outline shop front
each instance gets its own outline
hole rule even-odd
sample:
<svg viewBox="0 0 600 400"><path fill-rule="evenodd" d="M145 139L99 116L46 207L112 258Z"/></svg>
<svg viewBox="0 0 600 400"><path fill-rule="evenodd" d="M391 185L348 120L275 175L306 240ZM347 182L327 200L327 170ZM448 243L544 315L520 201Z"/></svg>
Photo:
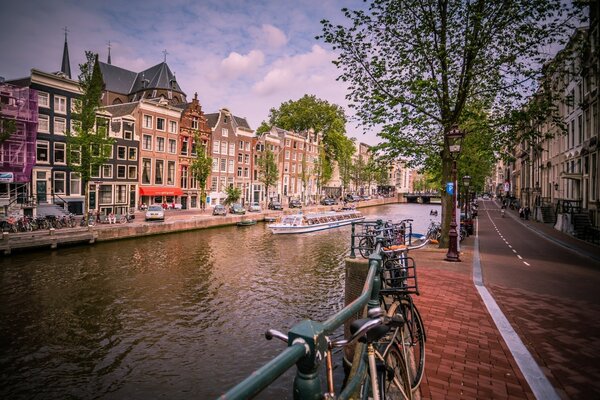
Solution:
<svg viewBox="0 0 600 400"><path fill-rule="evenodd" d="M166 204L171 207L181 208L181 196L183 195L183 191L179 188L160 187L150 186L142 186L139 188L140 194L140 208L144 208L152 204Z"/></svg>

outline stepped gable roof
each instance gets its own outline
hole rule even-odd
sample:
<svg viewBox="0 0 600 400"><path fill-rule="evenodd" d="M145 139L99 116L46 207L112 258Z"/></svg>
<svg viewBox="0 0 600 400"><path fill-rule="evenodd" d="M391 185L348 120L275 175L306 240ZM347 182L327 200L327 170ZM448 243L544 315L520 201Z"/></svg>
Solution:
<svg viewBox="0 0 600 400"><path fill-rule="evenodd" d="M138 105L138 102L133 102L129 103L125 103L121 104L102 107L101 110L104 110L110 113L113 117L117 117L126 115L130 115L135 109Z"/></svg>
<svg viewBox="0 0 600 400"><path fill-rule="evenodd" d="M99 61L99 65L102 73L105 85L105 89L109 91L124 94L129 94L137 75L137 73L109 64Z"/></svg>

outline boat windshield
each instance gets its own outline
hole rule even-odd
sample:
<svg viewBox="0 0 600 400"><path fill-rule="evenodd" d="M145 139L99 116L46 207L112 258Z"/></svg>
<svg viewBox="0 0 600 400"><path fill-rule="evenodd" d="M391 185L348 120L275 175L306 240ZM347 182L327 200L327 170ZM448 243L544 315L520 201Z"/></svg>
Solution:
<svg viewBox="0 0 600 400"><path fill-rule="evenodd" d="M301 225L302 223L302 217L294 215L292 216L287 216L283 218L281 223L287 225Z"/></svg>

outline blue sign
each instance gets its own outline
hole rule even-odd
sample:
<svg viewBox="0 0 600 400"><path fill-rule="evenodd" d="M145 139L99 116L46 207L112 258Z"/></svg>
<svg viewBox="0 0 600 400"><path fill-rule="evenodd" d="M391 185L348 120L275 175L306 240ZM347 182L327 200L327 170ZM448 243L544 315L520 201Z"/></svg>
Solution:
<svg viewBox="0 0 600 400"><path fill-rule="evenodd" d="M447 182L446 185L446 190L447 194L452 195L454 194L454 183L452 182Z"/></svg>

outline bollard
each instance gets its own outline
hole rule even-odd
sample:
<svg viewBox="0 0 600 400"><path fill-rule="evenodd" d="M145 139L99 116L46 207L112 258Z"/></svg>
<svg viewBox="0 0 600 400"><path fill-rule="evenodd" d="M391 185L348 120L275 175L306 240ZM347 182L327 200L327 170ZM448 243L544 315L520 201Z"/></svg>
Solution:
<svg viewBox="0 0 600 400"><path fill-rule="evenodd" d="M52 236L55 234L55 228L50 228L49 231L49 235Z"/></svg>

